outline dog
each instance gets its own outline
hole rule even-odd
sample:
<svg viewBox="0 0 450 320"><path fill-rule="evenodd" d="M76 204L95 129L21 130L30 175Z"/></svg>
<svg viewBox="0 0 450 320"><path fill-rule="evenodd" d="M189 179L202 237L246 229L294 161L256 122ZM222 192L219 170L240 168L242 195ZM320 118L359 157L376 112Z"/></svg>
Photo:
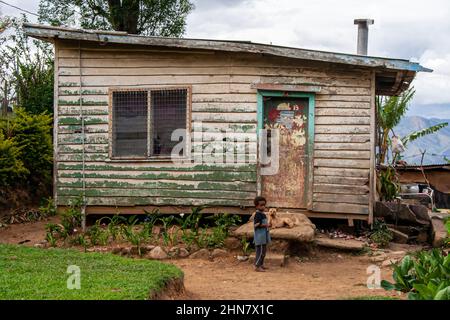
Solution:
<svg viewBox="0 0 450 320"><path fill-rule="evenodd" d="M292 228L295 226L300 224L300 220L299 222L297 218L293 219L285 217L279 217L277 214L277 209L275 208L270 208L268 214L267 213L268 219L268 223L272 229L285 227ZM250 221L254 221L253 220L256 213L255 211L250 218Z"/></svg>

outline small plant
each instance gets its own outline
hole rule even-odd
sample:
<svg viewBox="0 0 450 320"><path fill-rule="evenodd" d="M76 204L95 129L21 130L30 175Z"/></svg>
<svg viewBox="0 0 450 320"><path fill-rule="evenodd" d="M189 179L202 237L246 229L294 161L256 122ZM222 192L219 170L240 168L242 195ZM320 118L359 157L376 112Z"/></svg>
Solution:
<svg viewBox="0 0 450 320"><path fill-rule="evenodd" d="M186 246L187 250L191 250L193 244L195 243L197 235L189 229L183 229L182 232L181 239Z"/></svg>
<svg viewBox="0 0 450 320"><path fill-rule="evenodd" d="M241 240L242 250L243 257L244 256L248 256L250 253L250 242L248 242L246 237L244 235Z"/></svg>
<svg viewBox="0 0 450 320"><path fill-rule="evenodd" d="M370 235L370 240L375 243L379 246L382 247L386 247L393 238L393 232L389 230L387 226L384 222L379 220L375 220L374 223L373 227L373 231Z"/></svg>
<svg viewBox="0 0 450 320"><path fill-rule="evenodd" d="M227 230L225 227L221 226L220 227L216 227L212 229L212 233L210 234L208 246L214 248L219 248L224 246L225 240L227 238L228 234Z"/></svg>
<svg viewBox="0 0 450 320"><path fill-rule="evenodd" d="M104 220L106 220L107 226L107 230L108 234L112 237L113 242L114 241L118 239L121 233L121 224L126 223L127 220L123 217L118 214L116 214L112 217L103 217L98 221L102 223L102 225Z"/></svg>
<svg viewBox="0 0 450 320"><path fill-rule="evenodd" d="M122 232L125 237L125 239L133 245L137 247L138 253L140 257L142 255L141 248L144 239L143 236L142 232L136 232L134 229L134 224L131 225L123 226L122 231Z"/></svg>
<svg viewBox="0 0 450 320"><path fill-rule="evenodd" d="M89 244L84 234L77 234L76 236L75 234L71 240L71 243L75 245L79 245L83 246L84 250L84 252L86 252L88 247L89 247Z"/></svg>
<svg viewBox="0 0 450 320"><path fill-rule="evenodd" d="M396 283L391 283L385 280L381 281L381 286L386 290L394 290L408 293L408 299L413 300L450 300L450 255L445 255L438 249L434 249L430 252L424 251L420 252L413 256L408 255L404 257L400 264L394 264L393 278Z"/></svg>
<svg viewBox="0 0 450 320"><path fill-rule="evenodd" d="M90 242L91 245L94 246L98 245L101 232L100 226L99 225L97 221L93 226L89 227L87 231L86 230L86 235L89 236Z"/></svg>
<svg viewBox="0 0 450 320"><path fill-rule="evenodd" d="M228 232L230 228L230 227L237 226L242 221L241 217L237 215L225 214L217 214L213 216L212 216L215 221L214 221L216 226L221 228L226 231L228 237Z"/></svg>
<svg viewBox="0 0 450 320"><path fill-rule="evenodd" d="M61 223L63 226L67 234L69 235L73 234L76 230L77 228L81 227L82 219L81 207L82 203L82 199L83 198L79 197L74 201L72 202L66 212L63 213Z"/></svg>
<svg viewBox="0 0 450 320"><path fill-rule="evenodd" d="M63 230L62 226L52 223L50 223L46 225L46 239L48 242L52 247L56 247L57 242L58 238L60 238L64 231Z"/></svg>
<svg viewBox="0 0 450 320"><path fill-rule="evenodd" d="M208 247L209 241L209 236L207 230L207 228L200 228L196 238L195 240L198 247L200 248L204 248Z"/></svg>
<svg viewBox="0 0 450 320"><path fill-rule="evenodd" d="M196 233L198 232L200 225L200 221L202 217L201 211L204 207L200 206L198 207L193 207L190 214L183 214L181 218L175 217L174 218L180 226L181 230L190 229Z"/></svg>
<svg viewBox="0 0 450 320"><path fill-rule="evenodd" d="M56 207L53 199L51 197L45 199L43 204L39 209L41 216L46 217L54 216L57 214L56 209Z"/></svg>
<svg viewBox="0 0 450 320"><path fill-rule="evenodd" d="M398 196L400 189L395 169L391 166L387 166L386 170L382 171L378 174L378 190L382 199L382 200L389 201L394 200Z"/></svg>

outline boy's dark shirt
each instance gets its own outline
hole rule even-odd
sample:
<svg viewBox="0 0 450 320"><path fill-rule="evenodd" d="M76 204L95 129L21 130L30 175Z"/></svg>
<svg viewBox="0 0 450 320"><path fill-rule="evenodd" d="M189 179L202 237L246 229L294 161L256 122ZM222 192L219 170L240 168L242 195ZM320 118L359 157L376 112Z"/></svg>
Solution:
<svg viewBox="0 0 450 320"><path fill-rule="evenodd" d="M257 223L261 224L263 221L263 219L266 219L266 216L264 212L260 211L257 210L254 218L254 225L259 224ZM261 226L256 227L259 228L261 228Z"/></svg>

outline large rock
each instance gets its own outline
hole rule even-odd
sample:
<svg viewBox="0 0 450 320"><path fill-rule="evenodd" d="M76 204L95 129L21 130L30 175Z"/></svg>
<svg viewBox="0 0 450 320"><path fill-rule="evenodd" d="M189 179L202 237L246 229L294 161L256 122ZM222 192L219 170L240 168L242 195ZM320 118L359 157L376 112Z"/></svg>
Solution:
<svg viewBox="0 0 450 320"><path fill-rule="evenodd" d="M213 250L211 254L211 257L214 258L226 257L228 254L226 250L216 248L216 249Z"/></svg>
<svg viewBox="0 0 450 320"><path fill-rule="evenodd" d="M189 256L189 252L188 250L184 248L180 248L178 255L181 258L185 258Z"/></svg>
<svg viewBox="0 0 450 320"><path fill-rule="evenodd" d="M296 213L278 213L278 216L283 217L294 219L294 218L299 220L299 225L292 228L271 228L270 232L272 239L278 239L293 240L305 242L311 242L314 240L315 232L315 226L304 214ZM234 236L240 238L245 235L248 238L253 238L254 233L253 222L249 220L249 222L241 226L236 230L233 233Z"/></svg>
<svg viewBox="0 0 450 320"><path fill-rule="evenodd" d="M168 255L159 245L152 250L151 249L150 253L146 256L152 259L155 259L160 260L168 258Z"/></svg>
<svg viewBox="0 0 450 320"><path fill-rule="evenodd" d="M229 237L225 239L224 244L225 248L226 248L230 250L235 250L240 248L241 246L241 241L238 239L234 237Z"/></svg>
<svg viewBox="0 0 450 320"><path fill-rule="evenodd" d="M201 249L193 253L189 256L189 258L196 259L208 259L210 258L210 254L208 249Z"/></svg>
<svg viewBox="0 0 450 320"><path fill-rule="evenodd" d="M418 205L410 205L401 203L393 202L383 202L377 201L375 207L375 217L382 217L388 220L392 221L396 221L405 222L422 225L430 225L430 219L428 215L423 213L429 210L424 206Z"/></svg>
<svg viewBox="0 0 450 320"><path fill-rule="evenodd" d="M334 238L329 238L325 236L318 236L315 240L316 245L324 247L336 249L347 250L359 251L363 249L365 245L365 243L357 240L349 239L349 240Z"/></svg>
<svg viewBox="0 0 450 320"><path fill-rule="evenodd" d="M393 241L399 243L405 244L408 242L409 238L408 234L406 234L400 231L393 228L387 228L392 232L393 236Z"/></svg>
<svg viewBox="0 0 450 320"><path fill-rule="evenodd" d="M432 221L431 225L432 229L432 246L436 248L436 247L440 247L444 245L445 241L445 240L448 236L446 228L443 220L438 217L434 217L430 220Z"/></svg>

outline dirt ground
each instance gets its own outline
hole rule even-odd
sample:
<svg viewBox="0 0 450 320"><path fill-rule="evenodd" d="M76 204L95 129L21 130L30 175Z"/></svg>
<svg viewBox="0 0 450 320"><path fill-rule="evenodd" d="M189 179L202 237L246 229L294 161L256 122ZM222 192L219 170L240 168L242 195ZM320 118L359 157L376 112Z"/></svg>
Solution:
<svg viewBox="0 0 450 320"><path fill-rule="evenodd" d="M179 298L185 299L210 299L214 300L227 299L247 299L251 300L260 299L344 299L363 296L381 296L400 297L394 292L388 292L382 289L368 289L366 284L368 276L366 269L373 264L368 255L358 256L349 253L317 249L300 260L295 257L289 258L289 263L283 267L272 267L264 273L254 272L250 262L238 262L232 255L212 261L197 259L188 259L166 260L182 269L185 275L184 282L186 294ZM49 220L22 224L12 225L6 228L0 228L0 243L20 244L31 246L45 239L45 225L50 222L57 223L59 218L54 217ZM392 272L389 267L382 267L381 272L381 279L391 280Z"/></svg>

